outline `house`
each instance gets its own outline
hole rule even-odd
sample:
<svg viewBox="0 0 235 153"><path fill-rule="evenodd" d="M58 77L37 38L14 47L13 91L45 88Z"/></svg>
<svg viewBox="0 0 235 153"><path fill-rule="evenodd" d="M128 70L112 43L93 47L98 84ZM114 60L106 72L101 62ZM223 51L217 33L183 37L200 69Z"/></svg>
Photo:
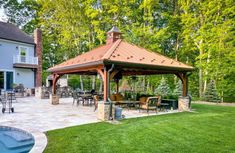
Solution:
<svg viewBox="0 0 235 153"><path fill-rule="evenodd" d="M41 86L42 82L41 78L42 70L42 35L40 30L36 29L34 32L34 38L33 38L22 31L16 26L10 23L0 22L0 89L8 90L12 89L14 84L22 84L26 88L32 88Z"/></svg>

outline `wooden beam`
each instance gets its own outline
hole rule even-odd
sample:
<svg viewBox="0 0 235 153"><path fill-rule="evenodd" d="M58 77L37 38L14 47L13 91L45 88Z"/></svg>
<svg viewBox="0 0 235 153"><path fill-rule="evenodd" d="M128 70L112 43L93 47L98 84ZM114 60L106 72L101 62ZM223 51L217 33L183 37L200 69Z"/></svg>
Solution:
<svg viewBox="0 0 235 153"><path fill-rule="evenodd" d="M94 72L96 72L97 69L100 69L104 66L102 65L96 65L98 66L88 67L82 68L78 68L66 70L61 70L53 73L55 73L61 75L65 74L69 74L83 72L89 71Z"/></svg>
<svg viewBox="0 0 235 153"><path fill-rule="evenodd" d="M96 69L97 73L99 73L102 78L103 82L104 80L104 69L103 71L100 67L99 69Z"/></svg>
<svg viewBox="0 0 235 153"><path fill-rule="evenodd" d="M112 73L110 75L110 79L111 81L114 77L119 71L117 70L116 70L112 71Z"/></svg>

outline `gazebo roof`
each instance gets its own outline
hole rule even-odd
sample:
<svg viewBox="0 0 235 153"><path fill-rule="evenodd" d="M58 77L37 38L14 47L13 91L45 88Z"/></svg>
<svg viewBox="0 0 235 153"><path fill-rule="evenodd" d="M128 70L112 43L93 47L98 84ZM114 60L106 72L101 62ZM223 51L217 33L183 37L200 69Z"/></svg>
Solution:
<svg viewBox="0 0 235 153"><path fill-rule="evenodd" d="M187 65L183 63L167 57L155 52L150 51L148 50L129 43L121 39L118 39L118 40L108 44L101 46L90 51L68 60L49 69L48 71L54 73L62 71L67 71L82 68L100 65L105 65L109 64L109 65L113 63L122 67L124 66L128 66L138 68L140 67L143 68L147 67L151 69L169 70L186 71L190 71L194 69L192 66Z"/></svg>

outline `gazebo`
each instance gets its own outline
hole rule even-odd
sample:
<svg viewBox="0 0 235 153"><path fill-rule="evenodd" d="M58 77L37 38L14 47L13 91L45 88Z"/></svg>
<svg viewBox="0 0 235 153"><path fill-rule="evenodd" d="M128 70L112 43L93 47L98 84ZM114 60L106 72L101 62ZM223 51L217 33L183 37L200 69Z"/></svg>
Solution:
<svg viewBox="0 0 235 153"><path fill-rule="evenodd" d="M121 39L121 33L115 26L109 31L107 33L107 37L106 44L102 46L98 47L76 57L68 60L62 63L48 69L53 75L53 85L52 90L54 95L56 92L56 82L62 75L67 74L95 75L99 74L102 78L103 82L104 103L108 102L109 94L109 88L110 80L114 78L119 78L120 76L141 75L167 74L174 74L182 80L183 90L182 95L183 97L187 96L187 82L188 72L193 71L193 67L160 54L155 52L153 52L135 45L127 42ZM117 91L118 89L118 79L115 79L117 84Z"/></svg>

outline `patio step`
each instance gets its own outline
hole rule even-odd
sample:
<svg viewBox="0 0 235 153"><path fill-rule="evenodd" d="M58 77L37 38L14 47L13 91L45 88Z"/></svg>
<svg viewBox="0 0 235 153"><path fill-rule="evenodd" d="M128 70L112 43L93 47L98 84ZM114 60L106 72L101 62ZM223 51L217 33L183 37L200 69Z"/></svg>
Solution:
<svg viewBox="0 0 235 153"><path fill-rule="evenodd" d="M12 138L16 140L17 141L21 142L30 140L33 138L31 136L19 133L18 131L11 131L7 132L4 132L4 135Z"/></svg>
<svg viewBox="0 0 235 153"><path fill-rule="evenodd" d="M26 147L23 147L16 149L10 151L14 151L11 153L27 153L33 148L30 146Z"/></svg>
<svg viewBox="0 0 235 153"><path fill-rule="evenodd" d="M7 149L11 150L20 149L25 147L26 148L30 147L34 144L34 140L33 139L21 141L17 141L13 138L8 136L0 136L0 141Z"/></svg>

